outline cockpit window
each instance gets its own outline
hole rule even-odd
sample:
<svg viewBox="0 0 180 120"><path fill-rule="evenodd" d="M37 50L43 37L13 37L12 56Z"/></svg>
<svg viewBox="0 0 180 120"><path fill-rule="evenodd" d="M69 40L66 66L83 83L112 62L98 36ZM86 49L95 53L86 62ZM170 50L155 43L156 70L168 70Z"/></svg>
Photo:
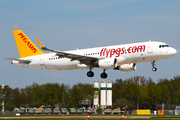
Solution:
<svg viewBox="0 0 180 120"><path fill-rule="evenodd" d="M169 47L169 45L159 45L159 48Z"/></svg>

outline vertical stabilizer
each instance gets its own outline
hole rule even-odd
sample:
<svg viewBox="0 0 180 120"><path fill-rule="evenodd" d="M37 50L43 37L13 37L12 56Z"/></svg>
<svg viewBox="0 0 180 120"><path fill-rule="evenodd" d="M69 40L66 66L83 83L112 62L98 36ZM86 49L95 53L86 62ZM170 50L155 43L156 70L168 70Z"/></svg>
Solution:
<svg viewBox="0 0 180 120"><path fill-rule="evenodd" d="M36 45L20 30L14 30L13 32L16 42L19 53L21 58L26 57L38 55L44 54L46 53L44 53L38 49Z"/></svg>

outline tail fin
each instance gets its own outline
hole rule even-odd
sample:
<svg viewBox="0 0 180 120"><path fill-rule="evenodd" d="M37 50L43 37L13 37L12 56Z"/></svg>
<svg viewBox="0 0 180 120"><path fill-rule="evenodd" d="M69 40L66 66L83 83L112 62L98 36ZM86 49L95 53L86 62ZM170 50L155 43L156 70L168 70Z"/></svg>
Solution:
<svg viewBox="0 0 180 120"><path fill-rule="evenodd" d="M38 55L42 54L46 54L44 53L38 49L36 45L20 30L14 30L13 33L15 38L19 53L21 58L26 57Z"/></svg>

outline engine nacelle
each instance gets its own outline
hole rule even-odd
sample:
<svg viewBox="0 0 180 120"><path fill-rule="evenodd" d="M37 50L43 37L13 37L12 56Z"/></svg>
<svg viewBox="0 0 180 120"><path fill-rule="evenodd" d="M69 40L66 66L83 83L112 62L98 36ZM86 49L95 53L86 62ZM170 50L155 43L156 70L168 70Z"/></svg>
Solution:
<svg viewBox="0 0 180 120"><path fill-rule="evenodd" d="M98 64L101 69L112 69L116 67L117 67L117 62L116 58L108 58L104 59L100 60L99 59Z"/></svg>
<svg viewBox="0 0 180 120"><path fill-rule="evenodd" d="M115 70L119 70L125 72L135 71L136 69L136 63L132 63L128 64L124 64L119 66L115 68Z"/></svg>

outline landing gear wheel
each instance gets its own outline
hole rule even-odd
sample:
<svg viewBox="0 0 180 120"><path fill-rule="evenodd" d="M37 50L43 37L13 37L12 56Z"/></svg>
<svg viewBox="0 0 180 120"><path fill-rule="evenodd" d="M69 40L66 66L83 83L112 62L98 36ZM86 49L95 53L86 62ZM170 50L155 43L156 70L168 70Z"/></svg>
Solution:
<svg viewBox="0 0 180 120"><path fill-rule="evenodd" d="M101 76L101 78L107 78L108 75L106 73L102 73Z"/></svg>
<svg viewBox="0 0 180 120"><path fill-rule="evenodd" d="M88 77L93 77L94 75L95 74L91 71L87 72L87 74Z"/></svg>
<svg viewBox="0 0 180 120"><path fill-rule="evenodd" d="M153 66L152 71L156 72L154 71L157 71L157 69L158 68L154 67Z"/></svg>

